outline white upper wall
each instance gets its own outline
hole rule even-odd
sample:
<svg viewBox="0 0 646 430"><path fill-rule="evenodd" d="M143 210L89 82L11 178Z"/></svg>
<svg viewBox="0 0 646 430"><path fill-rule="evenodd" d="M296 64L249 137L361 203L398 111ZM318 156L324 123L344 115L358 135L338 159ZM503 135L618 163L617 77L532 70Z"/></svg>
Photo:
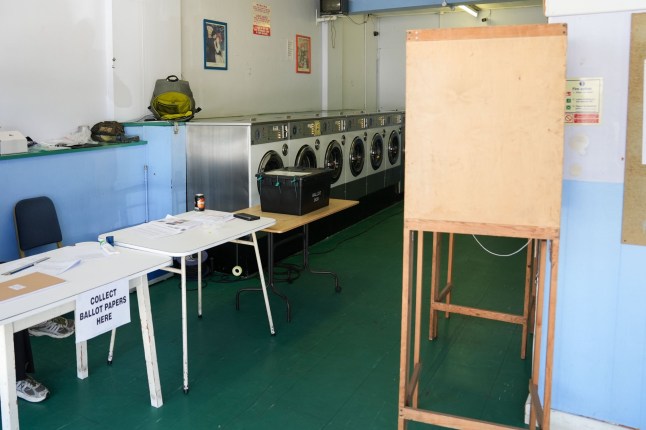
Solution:
<svg viewBox="0 0 646 430"><path fill-rule="evenodd" d="M0 51L3 55L0 68L0 126L4 130L18 130L38 141L61 138L76 131L79 125L89 125L106 120L131 121L146 115L155 80L174 74L189 80L199 106L204 109L199 117L322 109L322 24L316 22L317 0L270 0L258 2L271 7L271 37L252 35L252 1L203 0L186 2L179 0L74 0L26 0L19 2L0 0ZM202 23L204 19L227 22L229 34L229 70L206 70L203 66ZM312 37L312 73L297 75L294 56L288 54L288 45L293 48L296 34ZM342 60L340 56L331 66L340 71ZM336 106L340 103L341 95L336 93L332 100Z"/></svg>
<svg viewBox="0 0 646 430"><path fill-rule="evenodd" d="M475 18L463 12L439 13L430 9L426 11L416 11L409 14L387 14L378 16L378 64L377 106L379 110L405 110L406 34L408 30L418 29L464 27L474 26L536 24L546 23L547 19L543 14L543 7L526 7L528 8L500 9L483 12L481 17ZM482 18L487 18L483 23Z"/></svg>
<svg viewBox="0 0 646 430"><path fill-rule="evenodd" d="M113 117L113 99L111 81L111 67L112 25L111 2L107 0L86 1L82 0L24 0L20 1L0 0L0 52L2 56L0 63L0 125L4 131L16 130L36 140L56 138L76 131L79 125L91 125L100 120Z"/></svg>
<svg viewBox="0 0 646 430"><path fill-rule="evenodd" d="M181 39L180 0L111 0L113 4L113 66L115 118L121 121L138 119L151 113L148 109L156 80L171 75L181 76Z"/></svg>
<svg viewBox="0 0 646 430"><path fill-rule="evenodd" d="M322 25L316 22L317 0L272 0L256 1L270 7L271 37L260 36L252 34L253 18L252 1L204 0L182 2L182 76L190 82L197 104L204 110L199 114L200 118L246 114L269 113L278 113L321 109L321 43ZM203 28L203 19L227 23L228 36L228 70L204 69ZM312 70L310 74L297 73L293 50L289 51L288 46L293 49L297 34L310 37L312 46Z"/></svg>

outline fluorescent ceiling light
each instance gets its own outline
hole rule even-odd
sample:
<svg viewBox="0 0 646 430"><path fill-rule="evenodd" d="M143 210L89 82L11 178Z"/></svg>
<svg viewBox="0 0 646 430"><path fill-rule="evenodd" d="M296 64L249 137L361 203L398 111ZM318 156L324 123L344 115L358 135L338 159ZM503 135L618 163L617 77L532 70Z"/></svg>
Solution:
<svg viewBox="0 0 646 430"><path fill-rule="evenodd" d="M478 10L474 7L469 5L459 5L458 7L464 11L477 18L478 14Z"/></svg>

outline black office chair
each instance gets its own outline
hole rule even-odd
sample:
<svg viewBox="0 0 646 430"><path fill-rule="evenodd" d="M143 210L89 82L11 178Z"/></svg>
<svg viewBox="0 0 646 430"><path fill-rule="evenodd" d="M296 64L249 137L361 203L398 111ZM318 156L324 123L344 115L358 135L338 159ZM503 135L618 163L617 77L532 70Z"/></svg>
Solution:
<svg viewBox="0 0 646 430"><path fill-rule="evenodd" d="M25 199L17 202L14 208L14 222L20 258L26 257L26 252L43 246L56 244L58 248L62 247L62 234L56 210L54 204L50 198L43 196ZM113 347L116 334L116 330L113 330L111 340L108 361L111 365Z"/></svg>
<svg viewBox="0 0 646 430"><path fill-rule="evenodd" d="M24 258L27 251L43 246L53 244L60 248L62 245L62 235L55 207L51 199L47 197L42 196L22 200L16 203L14 210L14 220L20 258Z"/></svg>

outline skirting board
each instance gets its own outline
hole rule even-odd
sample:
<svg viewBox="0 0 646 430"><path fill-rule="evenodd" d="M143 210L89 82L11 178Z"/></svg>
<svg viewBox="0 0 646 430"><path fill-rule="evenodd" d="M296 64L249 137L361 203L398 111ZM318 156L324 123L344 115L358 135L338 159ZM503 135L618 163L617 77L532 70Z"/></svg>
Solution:
<svg viewBox="0 0 646 430"><path fill-rule="evenodd" d="M612 424L596 420L567 413L552 409L551 412L551 429L556 430L639 430L630 427ZM530 397L529 395L525 407L525 424L529 424L530 402Z"/></svg>

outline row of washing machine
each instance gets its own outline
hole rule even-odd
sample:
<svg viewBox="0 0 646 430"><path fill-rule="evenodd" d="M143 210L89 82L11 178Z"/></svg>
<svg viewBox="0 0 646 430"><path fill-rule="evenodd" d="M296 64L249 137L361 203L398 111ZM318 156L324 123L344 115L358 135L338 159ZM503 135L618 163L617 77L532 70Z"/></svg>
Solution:
<svg viewBox="0 0 646 430"><path fill-rule="evenodd" d="M259 204L258 184L256 174L289 166L327 168L332 169L331 197L356 200L390 186L396 186L401 191L402 171L404 114L400 112L384 112L375 114L355 113L346 114L334 113L325 113L309 117L293 118L286 122L280 123L272 122L256 123L251 126L251 145L249 170L250 186L250 205ZM287 134L275 133L274 130L286 128Z"/></svg>
<svg viewBox="0 0 646 430"><path fill-rule="evenodd" d="M257 174L290 166L327 168L332 169L331 197L357 200L383 189L393 187L401 194L403 177L404 113L399 111L373 113L317 112L194 120L187 124L187 202L192 202L194 193L206 194L207 209L231 211L260 204L259 185Z"/></svg>

